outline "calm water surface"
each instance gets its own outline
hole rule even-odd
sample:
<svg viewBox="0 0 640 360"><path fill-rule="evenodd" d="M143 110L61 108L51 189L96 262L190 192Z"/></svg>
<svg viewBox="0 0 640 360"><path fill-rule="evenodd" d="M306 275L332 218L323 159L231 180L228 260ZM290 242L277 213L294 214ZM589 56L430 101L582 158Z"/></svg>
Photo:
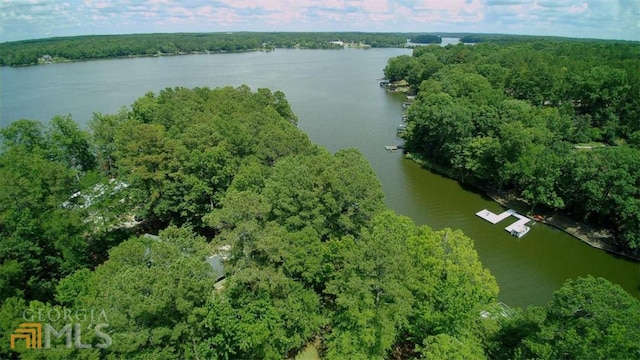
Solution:
<svg viewBox="0 0 640 360"><path fill-rule="evenodd" d="M511 306L546 303L566 279L587 275L601 276L621 285L628 292L640 298L640 265L595 249L557 230L538 224L523 239L516 239L503 230L505 224L492 225L473 215L484 207L498 213L504 209L480 194L462 188L458 183L428 171L402 158L402 154L385 152L383 145L397 144L395 129L400 120L402 95L386 94L377 84L388 58L411 52L403 49L336 50L277 50L268 54L262 52L93 61L20 68L0 68L0 125L4 126L17 119L26 118L46 121L58 114L69 114L81 124L86 124L93 112L112 113L148 92L176 86L195 87L209 87L249 85L253 89L264 87L285 92L295 113L299 116L299 126L315 142L333 151L351 147L357 148L366 156L381 181L388 206L398 212L434 229L459 228L472 238L483 264L496 276L501 290L500 299Z"/></svg>

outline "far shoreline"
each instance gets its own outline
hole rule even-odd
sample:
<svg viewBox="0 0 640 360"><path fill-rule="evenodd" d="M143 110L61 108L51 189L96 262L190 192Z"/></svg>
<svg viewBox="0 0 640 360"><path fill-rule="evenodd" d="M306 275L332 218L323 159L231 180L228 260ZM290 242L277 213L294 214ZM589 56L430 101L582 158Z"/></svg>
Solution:
<svg viewBox="0 0 640 360"><path fill-rule="evenodd" d="M119 60L141 58L152 58L169 57L195 55L210 55L235 54L257 52L263 52L267 53L275 51L278 49L291 50L317 50L338 51L347 49L366 50L373 49L373 47L346 46L342 48L325 48L303 47L284 47L262 48L248 49L229 51L224 50L218 51L198 51L175 53L138 54L107 57L95 57L74 59L60 58L55 58L49 62L45 62L40 59L38 63L13 65L0 65L0 67L15 68L33 67L37 66L59 64L84 62L106 60ZM400 49L409 47L404 47L377 47L380 48L395 48Z"/></svg>
<svg viewBox="0 0 640 360"><path fill-rule="evenodd" d="M228 54L232 54L254 52L268 52L275 51L276 48L267 49L263 48L258 48L256 49L250 49L231 51L199 51L175 53L138 54L107 57L95 57L74 59L60 58L55 58L49 62L44 62L39 60L39 62L34 64L6 65L0 65L0 67L12 67L16 68L29 67L58 64L83 62L105 60L117 60L141 58L150 58L169 57L191 55L207 55Z"/></svg>
<svg viewBox="0 0 640 360"><path fill-rule="evenodd" d="M464 184L471 186L497 203L507 208L512 208L524 214L532 220L551 226L566 233L588 245L597 249L603 250L611 255L624 257L625 259L636 262L640 262L640 256L633 254L632 250L612 243L611 242L614 238L608 229L577 221L558 211L552 211L544 209L537 212L541 219L534 219L527 209L530 208L530 204L519 198L512 193L502 192L482 187L476 184L468 182ZM413 161L425 169L432 171L445 176L448 178L458 181L448 173L448 169L435 166L407 152L404 157L409 160Z"/></svg>
<svg viewBox="0 0 640 360"><path fill-rule="evenodd" d="M289 47L281 47L275 46L250 49L232 50L216 50L190 51L171 53L135 54L116 56L110 56L88 57L75 59L71 59L63 57L54 57L49 60L45 60L39 57L37 63L9 65L5 64L0 65L0 67L10 67L19 68L46 65L72 63L99 60L118 60L127 59L146 58L165 57L191 55L208 55L231 54L237 54L255 52L272 52L278 49L293 50L330 50L335 51L340 50L351 49L366 50L374 48L368 44L346 44L341 47L303 47L299 46ZM405 49L413 47L404 45L406 46L383 46L375 48L386 49Z"/></svg>

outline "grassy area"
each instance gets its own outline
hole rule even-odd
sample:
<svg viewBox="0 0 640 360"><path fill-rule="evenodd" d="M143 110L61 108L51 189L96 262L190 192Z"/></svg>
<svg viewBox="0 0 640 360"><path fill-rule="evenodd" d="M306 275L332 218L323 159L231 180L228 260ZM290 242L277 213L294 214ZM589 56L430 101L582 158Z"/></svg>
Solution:
<svg viewBox="0 0 640 360"><path fill-rule="evenodd" d="M594 141L590 142L574 144L577 146L592 147L603 147L608 146L608 145L602 142L597 142Z"/></svg>
<svg viewBox="0 0 640 360"><path fill-rule="evenodd" d="M318 351L315 345L316 344L311 343L309 344L308 344L306 348L298 354L295 358L295 360L320 360L319 356Z"/></svg>
<svg viewBox="0 0 640 360"><path fill-rule="evenodd" d="M600 142L589 142L585 143L574 144L574 149L579 150L591 150L595 148L607 147L608 145L604 143Z"/></svg>

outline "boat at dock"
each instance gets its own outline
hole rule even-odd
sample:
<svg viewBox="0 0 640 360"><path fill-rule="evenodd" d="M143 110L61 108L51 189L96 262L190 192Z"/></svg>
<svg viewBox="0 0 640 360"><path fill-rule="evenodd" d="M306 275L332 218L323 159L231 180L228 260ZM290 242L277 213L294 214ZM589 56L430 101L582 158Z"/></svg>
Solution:
<svg viewBox="0 0 640 360"><path fill-rule="evenodd" d="M404 145L400 144L396 145L389 145L385 146L385 150L391 152L404 149Z"/></svg>
<svg viewBox="0 0 640 360"><path fill-rule="evenodd" d="M511 216L518 218L518 220L505 228L505 230L515 237L521 238L527 234L531 229L527 224L531 221L528 217L517 213L515 210L511 209L505 211L499 214L496 214L486 209L484 209L476 213L477 216L493 224L496 224L501 221Z"/></svg>

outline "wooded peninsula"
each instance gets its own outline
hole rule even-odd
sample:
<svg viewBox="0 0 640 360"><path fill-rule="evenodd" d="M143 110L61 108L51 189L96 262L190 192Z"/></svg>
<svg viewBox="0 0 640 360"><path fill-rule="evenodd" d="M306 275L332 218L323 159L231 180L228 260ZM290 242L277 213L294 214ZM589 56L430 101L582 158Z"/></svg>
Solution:
<svg viewBox="0 0 640 360"><path fill-rule="evenodd" d="M388 210L376 175L359 150L347 149L332 154L311 142L301 130L284 92L240 86L213 89L176 87L148 93L115 114L94 114L85 130L68 116L56 116L47 124L22 118L0 129L0 359L292 359L311 348L319 359L481 359L636 358L640 349L640 302L613 282L591 276L566 281L546 307L511 308L498 302L499 287L493 275L482 266L471 239L457 229L434 230ZM593 220L616 219L615 230L628 246L638 248L639 163L638 92L638 45L526 42L503 45L491 44L418 47L412 55L391 59L384 73L392 80L406 79L419 93L408 114L407 149L417 156L449 168L458 179L489 182L518 192L535 206L562 207ZM57 330L42 349L30 349L22 339L11 346L16 329L34 319L26 314L44 314L40 321Z"/></svg>
<svg viewBox="0 0 640 360"><path fill-rule="evenodd" d="M488 189L511 192L528 203L532 214L538 209L561 210L577 220L600 225L612 231L617 247L637 257L640 242L640 117L640 43L550 41L512 42L480 43L473 46L428 46L415 48L412 56L407 55L390 59L384 74L392 81L405 80L418 96L407 113L406 149L413 157L438 168L462 182L468 182Z"/></svg>
<svg viewBox="0 0 640 360"><path fill-rule="evenodd" d="M280 48L324 49L340 49L345 46L366 47L404 47L408 39L416 35L409 33L308 32L283 33L277 32L264 33L249 32L236 32L232 33L193 33L157 34L104 35L49 38L0 43L0 66L34 65L40 63L141 56L152 56L252 51ZM440 42L440 37L432 36L428 42Z"/></svg>

